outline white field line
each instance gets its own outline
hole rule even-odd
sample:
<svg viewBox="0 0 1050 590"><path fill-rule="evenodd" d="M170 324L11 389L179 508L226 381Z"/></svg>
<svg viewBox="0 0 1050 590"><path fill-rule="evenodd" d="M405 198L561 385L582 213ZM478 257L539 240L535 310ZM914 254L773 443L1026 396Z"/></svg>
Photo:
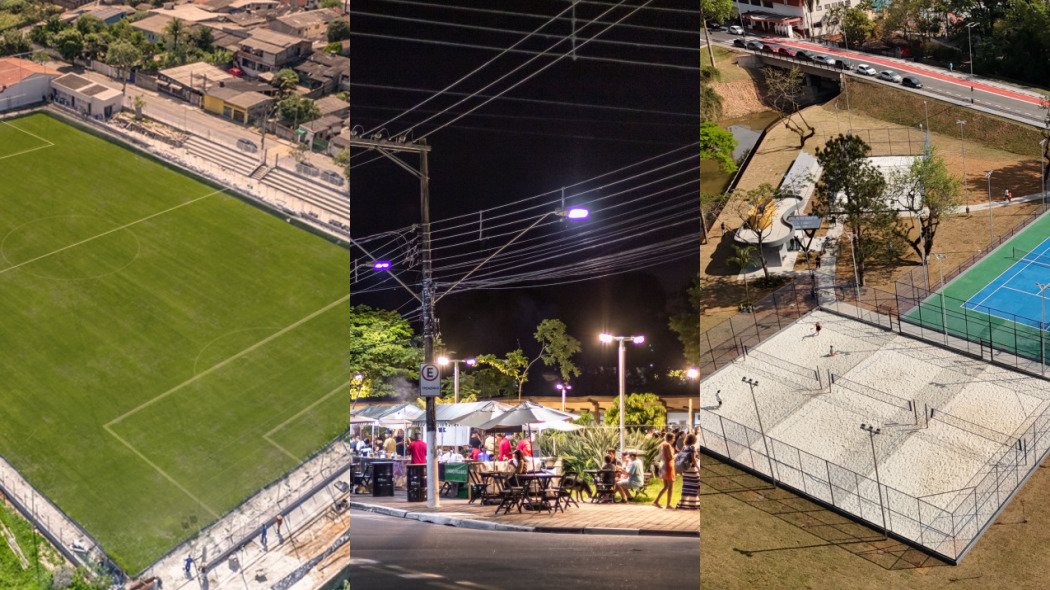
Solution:
<svg viewBox="0 0 1050 590"><path fill-rule="evenodd" d="M219 517L218 513L207 505L199 498L192 493L166 472L148 458L141 452L119 435L111 429L109 423L103 427L119 441L136 455L140 458L189 497L200 505L204 509L215 518Z"/></svg>
<svg viewBox="0 0 1050 590"><path fill-rule="evenodd" d="M315 311L239 352L199 373L179 384L134 408L112 420L104 426L108 427L114 425L134 414L173 394L185 387L218 370L276 339L318 316L349 300L356 293L350 293Z"/></svg>
<svg viewBox="0 0 1050 590"><path fill-rule="evenodd" d="M318 405L341 391L347 385L341 384L326 394L273 428L261 437L297 462L301 462L301 459L296 456L270 438L272 434L281 429L291 422L298 418Z"/></svg>
<svg viewBox="0 0 1050 590"><path fill-rule="evenodd" d="M3 121L4 124L17 130L33 137L48 144L48 147L56 145L54 143L46 139L26 130L14 125L7 121Z"/></svg>
<svg viewBox="0 0 1050 590"><path fill-rule="evenodd" d="M2 274L67 250L92 241L151 219L197 202L201 200L225 191L227 189L221 189L183 203L136 220L94 236L85 239L44 254L12 266L0 269L0 274Z"/></svg>
<svg viewBox="0 0 1050 590"><path fill-rule="evenodd" d="M48 148L54 145L44 145L11 154L0 156L0 160L2 160L13 157L36 151Z"/></svg>

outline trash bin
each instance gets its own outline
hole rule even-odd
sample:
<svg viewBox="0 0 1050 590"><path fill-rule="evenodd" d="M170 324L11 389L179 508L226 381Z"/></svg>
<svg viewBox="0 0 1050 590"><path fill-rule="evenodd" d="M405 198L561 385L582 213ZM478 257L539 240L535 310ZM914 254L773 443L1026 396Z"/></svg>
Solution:
<svg viewBox="0 0 1050 590"><path fill-rule="evenodd" d="M394 480L393 476L394 466L393 462L373 462L373 485L372 487L373 497L394 496Z"/></svg>
<svg viewBox="0 0 1050 590"><path fill-rule="evenodd" d="M407 501L412 502L423 502L427 500L426 481L426 464L410 464L406 466Z"/></svg>

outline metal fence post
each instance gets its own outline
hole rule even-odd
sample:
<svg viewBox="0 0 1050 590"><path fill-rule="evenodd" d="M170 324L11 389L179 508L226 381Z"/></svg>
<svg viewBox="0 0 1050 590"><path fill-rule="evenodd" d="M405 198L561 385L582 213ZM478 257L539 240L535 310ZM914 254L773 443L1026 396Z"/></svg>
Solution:
<svg viewBox="0 0 1050 590"><path fill-rule="evenodd" d="M825 459L826 471L828 479L829 491L831 500L831 504L836 507L834 496L833 488L834 486L831 479L830 472L829 462Z"/></svg>

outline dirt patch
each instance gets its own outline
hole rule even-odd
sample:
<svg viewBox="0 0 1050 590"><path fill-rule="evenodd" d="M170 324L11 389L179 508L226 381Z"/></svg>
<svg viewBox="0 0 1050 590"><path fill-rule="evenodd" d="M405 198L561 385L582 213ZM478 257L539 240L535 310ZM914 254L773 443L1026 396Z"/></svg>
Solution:
<svg viewBox="0 0 1050 590"><path fill-rule="evenodd" d="M742 117L750 114L769 110L759 98L757 89L753 81L748 79L714 83L713 87L723 98L723 118L730 118Z"/></svg>

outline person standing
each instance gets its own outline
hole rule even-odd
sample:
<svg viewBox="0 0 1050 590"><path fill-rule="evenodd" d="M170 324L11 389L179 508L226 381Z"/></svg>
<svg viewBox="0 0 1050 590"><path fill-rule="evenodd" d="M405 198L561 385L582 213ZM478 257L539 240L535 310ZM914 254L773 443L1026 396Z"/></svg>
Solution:
<svg viewBox="0 0 1050 590"><path fill-rule="evenodd" d="M490 433L485 439L484 443L484 447L485 451L489 456L494 456L496 449L496 437Z"/></svg>
<svg viewBox="0 0 1050 590"><path fill-rule="evenodd" d="M820 322L816 322L815 325L815 336L819 336L820 333L822 329L822 326Z"/></svg>
<svg viewBox="0 0 1050 590"><path fill-rule="evenodd" d="M426 464L427 447L425 442L421 441L418 432L409 445L408 450L413 464Z"/></svg>
<svg viewBox="0 0 1050 590"><path fill-rule="evenodd" d="M511 455L512 449L509 437L501 434L499 440L499 455L498 460L501 461L509 460Z"/></svg>
<svg viewBox="0 0 1050 590"><path fill-rule="evenodd" d="M399 429L395 436L396 450L396 454L402 457L406 455L405 440L404 431Z"/></svg>
<svg viewBox="0 0 1050 590"><path fill-rule="evenodd" d="M695 451L696 435L688 434L684 441L684 446L676 460L676 464L682 467L681 471L683 480L681 497L676 508L680 510L699 510L699 488L700 484L699 467Z"/></svg>
<svg viewBox="0 0 1050 590"><path fill-rule="evenodd" d="M395 454L396 450L396 443L392 434L393 433L388 433L384 441L383 446L383 450L386 454L387 457L391 457Z"/></svg>
<svg viewBox="0 0 1050 590"><path fill-rule="evenodd" d="M533 456L532 441L528 436L524 436L517 444L516 449L522 451L523 455L527 458L531 458Z"/></svg>
<svg viewBox="0 0 1050 590"><path fill-rule="evenodd" d="M666 508L671 510L671 504L673 492L673 488L676 477L674 463L674 454L672 444L674 440L674 434L669 432L664 435L664 441L660 446L658 450L658 456L663 464L660 475L663 486L653 504L658 508L663 508L660 504L660 500L666 491L667 494Z"/></svg>
<svg viewBox="0 0 1050 590"><path fill-rule="evenodd" d="M470 440L470 447L473 449L480 449L482 445L482 442L478 433L475 431L471 433Z"/></svg>

